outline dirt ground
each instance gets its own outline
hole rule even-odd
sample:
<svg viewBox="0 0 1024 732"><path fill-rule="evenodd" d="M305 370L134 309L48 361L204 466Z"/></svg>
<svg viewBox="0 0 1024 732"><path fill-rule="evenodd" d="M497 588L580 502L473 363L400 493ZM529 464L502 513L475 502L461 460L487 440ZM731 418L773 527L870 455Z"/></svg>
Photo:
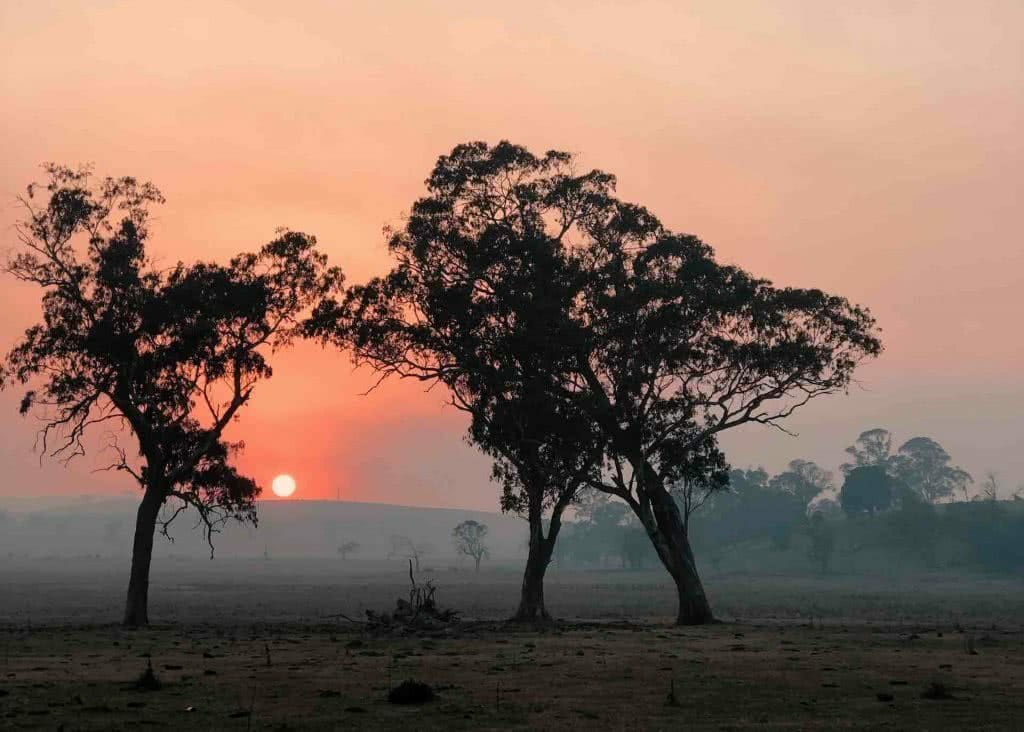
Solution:
<svg viewBox="0 0 1024 732"><path fill-rule="evenodd" d="M166 563L155 569L151 608L152 629L126 632L115 624L123 593L121 566L107 562L16 562L0 564L0 729L131 729L148 726L176 729L646 729L774 727L778 728L1019 729L1024 727L1024 598L1020 579L860 577L710 576L706 584L724 624L680 629L668 624L673 594L662 573L590 572L552 574L548 604L564 619L552 630L526 630L496 621L514 608L519 578L513 568L437 576L440 604L463 608L470 619L440 637L377 637L330 614L341 612L360 618L364 608L390 609L408 587L401 566L300 563ZM389 704L388 691L407 678L431 684L438 698L420 707ZM139 689L135 683L151 664L160 689Z"/></svg>
<svg viewBox="0 0 1024 732"><path fill-rule="evenodd" d="M342 626L187 626L128 632L115 627L8 629L0 633L0 729L128 729L145 725L181 729L539 729L584 728L642 729L778 727L787 728L888 727L900 729L977 728L1013 729L1024 723L1024 650L1019 630L968 631L794 624L727 624L697 628L612 624L566 625L549 632L515 630L501 625L476 623L443 638L376 638ZM387 690L408 678L428 682L437 693L436 701L405 708L386 701ZM161 688L143 691L133 685L151 662Z"/></svg>

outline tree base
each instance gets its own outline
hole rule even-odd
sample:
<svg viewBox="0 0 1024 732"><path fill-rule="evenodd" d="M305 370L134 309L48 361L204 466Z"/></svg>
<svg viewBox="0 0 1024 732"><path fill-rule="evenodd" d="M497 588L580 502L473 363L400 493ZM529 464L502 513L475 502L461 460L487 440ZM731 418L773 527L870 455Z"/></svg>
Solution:
<svg viewBox="0 0 1024 732"><path fill-rule="evenodd" d="M545 615L541 616L522 616L516 615L506 620L507 624L517 626L523 628L529 628L546 629L551 628L557 625L557 621L549 615Z"/></svg>
<svg viewBox="0 0 1024 732"><path fill-rule="evenodd" d="M551 625L556 623L555 619L543 608L528 608L526 609L520 608L515 615L508 619L508 623L540 625Z"/></svg>
<svg viewBox="0 0 1024 732"><path fill-rule="evenodd" d="M712 616L705 617L687 618L677 617L677 618L674 624L677 626L694 626L705 625L720 624L724 621L719 620Z"/></svg>

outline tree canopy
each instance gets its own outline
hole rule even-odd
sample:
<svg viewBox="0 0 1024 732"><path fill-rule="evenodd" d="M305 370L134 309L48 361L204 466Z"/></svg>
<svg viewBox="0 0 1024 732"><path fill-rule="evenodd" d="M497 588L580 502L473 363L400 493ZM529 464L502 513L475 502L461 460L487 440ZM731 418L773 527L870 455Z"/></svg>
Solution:
<svg viewBox="0 0 1024 732"><path fill-rule="evenodd" d="M845 388L856 365L881 350L870 313L840 297L809 289L778 288L739 269L716 262L711 248L695 236L668 231L648 210L615 197L615 177L599 170L577 173L570 154L552 151L540 156L505 141L493 146L478 142L458 146L440 159L427 183L428 195L415 202L407 224L388 238L396 263L390 275L350 291L344 303L322 309L312 321L312 332L332 334L353 348L357 359L383 372L445 383L455 404L477 416L481 404L501 402L552 416L546 423L579 426L581 431L538 432L540 439L598 446L602 475L586 477L590 485L621 497L635 512L681 589L681 622L702 622L710 617L671 487L725 470L716 435L744 423L776 424L811 399ZM472 436L478 444L496 434L484 430Z"/></svg>
<svg viewBox="0 0 1024 732"><path fill-rule="evenodd" d="M887 467L891 458L892 435L888 430L881 428L875 428L865 431L860 434L854 444L846 448L846 453L851 456L852 462L844 463L839 467L844 475L849 474L854 468L869 466L880 466Z"/></svg>
<svg viewBox="0 0 1024 732"><path fill-rule="evenodd" d="M915 437L902 444L891 460L891 470L906 486L923 500L929 503L934 503L940 499L951 497L958 493L966 498L967 488L973 481L972 476L961 468L951 464L951 457L939 443L929 437Z"/></svg>
<svg viewBox="0 0 1024 732"><path fill-rule="evenodd" d="M452 535L456 553L463 556L467 556L473 559L475 564L475 569L478 573L481 560L489 557L490 553L486 540L489 529L488 525L470 519L462 522L453 529Z"/></svg>
<svg viewBox="0 0 1024 732"><path fill-rule="evenodd" d="M899 488L898 482L887 473L884 467L876 465L865 465L850 470L845 479L840 494L840 501L843 511L848 515L854 515L865 512L871 514L888 509L892 504Z"/></svg>

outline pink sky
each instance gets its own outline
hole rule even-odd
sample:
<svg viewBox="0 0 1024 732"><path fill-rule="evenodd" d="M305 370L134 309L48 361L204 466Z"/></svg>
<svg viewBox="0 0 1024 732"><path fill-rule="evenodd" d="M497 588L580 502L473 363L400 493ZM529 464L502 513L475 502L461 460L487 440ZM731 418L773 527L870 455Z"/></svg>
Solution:
<svg viewBox="0 0 1024 732"><path fill-rule="evenodd" d="M313 233L352 282L383 271L388 264L381 231L414 201L435 158L461 141L510 139L538 150L557 148L579 153L583 163L617 173L622 196L650 206L672 228L699 234L726 259L783 284L823 287L870 306L882 324L887 352L864 371L854 394L822 400L790 420L797 439L761 427L724 440L733 463L778 469L795 456L837 466L844 448L864 427L887 426L902 440L921 433L938 439L976 478L991 467L1009 487L1024 482L1024 247L1024 4L1017 2L520 3L408 2L20 2L0 0L0 162L0 241L12 244L13 199L44 161L93 161L100 173L150 178L168 197L154 228L153 250L164 260L226 256L261 245L282 225ZM359 396L369 382L340 355L309 344L276 359L276 377L260 390L235 432L249 445L242 463L261 480L289 471L300 481L297 497L334 497L439 506L497 507L486 461L460 442L465 422L413 384L391 384L369 396ZM14 393L0 395L0 494L112 492L130 488L122 477L91 473L102 460L91 456L64 470L32 455L33 424L16 416ZM5 351L38 315L37 293L7 280L0 286L0 347Z"/></svg>

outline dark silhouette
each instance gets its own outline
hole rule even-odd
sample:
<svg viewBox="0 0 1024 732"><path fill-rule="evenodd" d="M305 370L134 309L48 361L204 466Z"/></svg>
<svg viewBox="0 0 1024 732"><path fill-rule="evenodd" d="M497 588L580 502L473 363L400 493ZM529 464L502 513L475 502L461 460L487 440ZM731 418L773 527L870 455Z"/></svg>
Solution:
<svg viewBox="0 0 1024 732"><path fill-rule="evenodd" d="M571 524L567 535L561 539L560 558L584 564L606 567L613 558L617 559L623 569L642 569L648 563L657 562L657 557L645 532L625 504L601 492L591 491L586 494L577 507L576 514L577 520Z"/></svg>
<svg viewBox="0 0 1024 732"><path fill-rule="evenodd" d="M867 512L872 516L891 507L899 491L899 482L887 473L883 466L877 465L867 465L851 469L847 474L840 492L840 501L843 511L849 516Z"/></svg>
<svg viewBox="0 0 1024 732"><path fill-rule="evenodd" d="M475 572L479 572L481 559L489 558L489 550L486 544L486 538L488 531L487 525L473 520L466 520L457 525L453 530L452 535L456 553L463 556L467 556L473 559L475 564Z"/></svg>
<svg viewBox="0 0 1024 732"><path fill-rule="evenodd" d="M994 471L987 471L980 487L979 499L984 501L995 502L999 500L1000 487L999 483L998 476Z"/></svg>
<svg viewBox="0 0 1024 732"><path fill-rule="evenodd" d="M570 333L566 307L579 287L579 276L560 240L543 235L544 216L568 219L567 202L586 193L586 180L563 180L559 190L552 189L551 172L565 162L565 156L554 153L538 159L520 148L504 144L493 151L477 146L462 146L439 160L427 184L428 195L416 202L404 228L390 232L389 247L397 262L390 274L350 290L345 302L316 313L309 330L351 348L358 363L366 362L383 373L445 384L454 406L470 414L469 440L494 460L493 479L502 485L501 509L526 515L529 528L529 549L517 620L547 619L542 583L561 525L561 517L587 479L593 477L604 446L589 417L570 401L552 397L552 382L566 373L567 343Z"/></svg>
<svg viewBox="0 0 1024 732"><path fill-rule="evenodd" d="M710 247L695 237L669 232L648 210L615 199L613 177L592 172L590 189L574 210L573 224L579 229L578 257L586 277L571 313L580 330L570 345L576 350L571 378L561 382L561 395L589 413L606 439L607 468L598 487L621 498L633 509L678 588L678 624L704 623L714 619L700 580L684 522L670 488L687 477L708 475L722 459L716 441L721 432L748 423L776 424L814 397L845 389L857 364L881 351L872 317L864 310L818 290L776 288L738 268L717 264Z"/></svg>
<svg viewBox="0 0 1024 732"><path fill-rule="evenodd" d="M347 560L349 554L355 554L360 548L360 544L355 541L348 541L340 545L337 549L337 553L343 560Z"/></svg>
<svg viewBox="0 0 1024 732"><path fill-rule="evenodd" d="M66 462L84 453L83 438L90 427L127 428L136 443L137 459L112 436L110 469L129 473L144 491L137 515L124 622L127 626L147 625L149 573L154 536L158 523L165 536L170 523L190 506L197 511L208 540L229 519L254 522L258 485L231 466L230 457L242 445L225 441L221 433L249 400L257 383L272 374L264 352L286 344L297 334L298 317L318 300L341 286L341 271L328 268L312 237L286 230L255 254L241 254L226 266L200 263L158 268L147 255L149 208L164 201L156 187L129 177L93 180L89 170L46 165L47 183L29 186L22 202L27 217L16 228L21 245L6 265L9 274L43 288L44 321L28 329L3 366L2 385L38 383L22 400L21 413L37 412L44 418L39 445L42 454ZM161 506L171 501L170 516L160 519Z"/></svg>
<svg viewBox="0 0 1024 732"><path fill-rule="evenodd" d="M852 462L841 464L840 469L845 476L857 467L874 466L880 466L887 467L891 458L891 451L892 437L890 432L882 428L874 428L860 433L854 444L846 448L845 452L853 458Z"/></svg>
<svg viewBox="0 0 1024 732"><path fill-rule="evenodd" d="M951 456L934 440L927 437L915 437L902 444L890 461L890 472L897 477L922 500L931 504L959 493L966 498L968 487L973 481L972 476L961 468L951 465Z"/></svg>
<svg viewBox="0 0 1024 732"><path fill-rule="evenodd" d="M770 482L774 489L793 495L806 507L818 496L833 489L832 473L823 469L811 461L798 459L790 462L787 470L773 477Z"/></svg>
<svg viewBox="0 0 1024 732"><path fill-rule="evenodd" d="M786 482L772 477L762 468L731 470L728 477L729 483L728 490L713 494L690 530L692 541L704 550L748 541L769 539L771 549L782 550L788 548L792 535L804 526L807 506L802 499L784 487Z"/></svg>
<svg viewBox="0 0 1024 732"><path fill-rule="evenodd" d="M539 158L504 141L493 148L481 142L461 145L439 160L427 184L430 195L414 204L408 225L388 242L399 263L388 277L351 291L342 307L321 308L310 329L352 345L358 362L367 362L384 373L445 382L457 403L471 412L476 394L495 387L480 385L496 375L498 386L513 385L516 397L537 389L567 415L584 415L603 452L600 475L587 477L588 485L621 498L633 510L677 586L679 623L707 623L713 619L672 487L687 479L699 481L725 464L716 442L720 432L747 423L775 424L814 397L845 389L857 364L881 350L869 312L821 291L781 288L715 261L711 248L693 236L671 233L648 211L614 197L615 177L599 171L576 174L571 155L552 151ZM506 338L526 337L519 304L541 302L528 313L545 334L544 349L505 350ZM532 352L531 360L507 357Z"/></svg>

